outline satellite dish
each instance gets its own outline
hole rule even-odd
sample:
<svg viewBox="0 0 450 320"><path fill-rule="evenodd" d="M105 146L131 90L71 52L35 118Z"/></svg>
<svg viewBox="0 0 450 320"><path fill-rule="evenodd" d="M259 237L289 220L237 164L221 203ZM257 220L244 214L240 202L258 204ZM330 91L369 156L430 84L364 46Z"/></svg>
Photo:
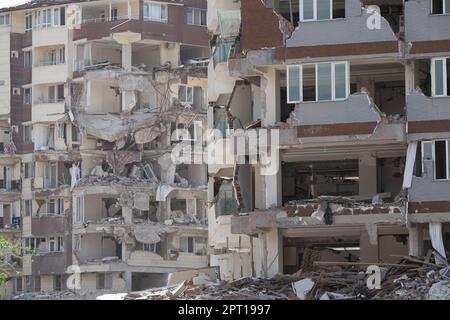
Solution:
<svg viewBox="0 0 450 320"><path fill-rule="evenodd" d="M81 7L76 4L72 4L67 7L67 20L66 24L68 29L79 29L81 25Z"/></svg>

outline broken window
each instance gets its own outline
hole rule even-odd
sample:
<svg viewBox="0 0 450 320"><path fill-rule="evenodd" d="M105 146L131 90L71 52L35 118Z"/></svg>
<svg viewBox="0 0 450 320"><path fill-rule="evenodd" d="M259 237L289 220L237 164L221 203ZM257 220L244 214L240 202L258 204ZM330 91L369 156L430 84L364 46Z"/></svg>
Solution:
<svg viewBox="0 0 450 320"><path fill-rule="evenodd" d="M328 20L340 18L345 18L345 0L300 0L300 20L305 21Z"/></svg>
<svg viewBox="0 0 450 320"><path fill-rule="evenodd" d="M433 96L450 96L450 58L436 58L432 60L432 92Z"/></svg>
<svg viewBox="0 0 450 320"><path fill-rule="evenodd" d="M450 0L432 0L431 11L432 14L446 14L450 13Z"/></svg>
<svg viewBox="0 0 450 320"><path fill-rule="evenodd" d="M287 71L288 95L288 103L298 103L304 101L329 101L342 100L347 98L349 89L348 62L334 62L332 63L325 63L311 64L292 66L288 66Z"/></svg>
<svg viewBox="0 0 450 320"><path fill-rule="evenodd" d="M108 273L97 273L97 286L96 284L97 290L101 290L112 289L112 274Z"/></svg>
<svg viewBox="0 0 450 320"><path fill-rule="evenodd" d="M62 291L67 289L66 283L67 277L66 275L53 275L53 290L56 291Z"/></svg>
<svg viewBox="0 0 450 320"><path fill-rule="evenodd" d="M155 21L160 22L167 23L168 19L168 6L167 4L157 3L144 3L144 20L151 21Z"/></svg>
<svg viewBox="0 0 450 320"><path fill-rule="evenodd" d="M44 180L44 188L56 188L57 186L57 163L55 162L50 162L45 165Z"/></svg>
<svg viewBox="0 0 450 320"><path fill-rule="evenodd" d="M228 60L233 43L221 43L217 46L216 51L216 58L218 63L224 62L228 61Z"/></svg>
<svg viewBox="0 0 450 320"><path fill-rule="evenodd" d="M194 253L194 241L195 243L194 237L180 237L180 252L190 253Z"/></svg>
<svg viewBox="0 0 450 320"><path fill-rule="evenodd" d="M26 292L37 292L41 290L40 276L35 276L29 275L31 276L25 276L25 284Z"/></svg>

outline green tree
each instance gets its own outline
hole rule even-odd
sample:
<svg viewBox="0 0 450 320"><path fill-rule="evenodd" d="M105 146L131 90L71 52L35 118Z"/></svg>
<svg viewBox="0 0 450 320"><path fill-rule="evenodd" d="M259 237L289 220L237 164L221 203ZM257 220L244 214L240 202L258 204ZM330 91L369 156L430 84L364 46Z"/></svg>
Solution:
<svg viewBox="0 0 450 320"><path fill-rule="evenodd" d="M1 285L8 281L11 277L20 275L20 271L14 266L14 264L10 261L15 260L17 261L22 259L22 247L21 243L13 243L4 238L5 237L0 236L0 285Z"/></svg>

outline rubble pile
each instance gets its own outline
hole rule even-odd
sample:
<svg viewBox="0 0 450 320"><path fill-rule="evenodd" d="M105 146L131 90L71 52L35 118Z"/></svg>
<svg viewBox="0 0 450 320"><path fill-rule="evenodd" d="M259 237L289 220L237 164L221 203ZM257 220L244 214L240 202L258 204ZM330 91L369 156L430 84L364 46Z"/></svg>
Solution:
<svg viewBox="0 0 450 320"><path fill-rule="evenodd" d="M270 279L248 277L229 282L204 280L196 285L192 278L174 286L129 293L121 297L126 300L217 300L221 299L238 300L396 300L441 300L450 299L450 267L446 265L439 265L431 261L429 256L423 260L415 257L404 256L398 264L379 263L380 286L376 287L376 281L372 283L375 274L366 270L370 263L346 262L314 262L311 270L306 272L302 270L290 275L277 275Z"/></svg>

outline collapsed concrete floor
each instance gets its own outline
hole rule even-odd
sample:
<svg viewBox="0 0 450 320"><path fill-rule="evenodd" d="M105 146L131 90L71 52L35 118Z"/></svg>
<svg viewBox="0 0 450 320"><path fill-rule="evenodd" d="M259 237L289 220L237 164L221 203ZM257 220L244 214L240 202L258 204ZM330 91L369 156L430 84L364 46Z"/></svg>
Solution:
<svg viewBox="0 0 450 320"><path fill-rule="evenodd" d="M437 264L435 258L438 253L431 250L425 259L404 255L398 264L380 264L380 287L376 287L372 272L366 271L368 264L361 263L311 262L310 266L290 275L278 275L269 279L247 277L228 282L212 279L202 273L186 278L180 283L165 287L121 294L98 296L97 300L244 300L448 300L450 296L450 267L447 262L443 264Z"/></svg>

